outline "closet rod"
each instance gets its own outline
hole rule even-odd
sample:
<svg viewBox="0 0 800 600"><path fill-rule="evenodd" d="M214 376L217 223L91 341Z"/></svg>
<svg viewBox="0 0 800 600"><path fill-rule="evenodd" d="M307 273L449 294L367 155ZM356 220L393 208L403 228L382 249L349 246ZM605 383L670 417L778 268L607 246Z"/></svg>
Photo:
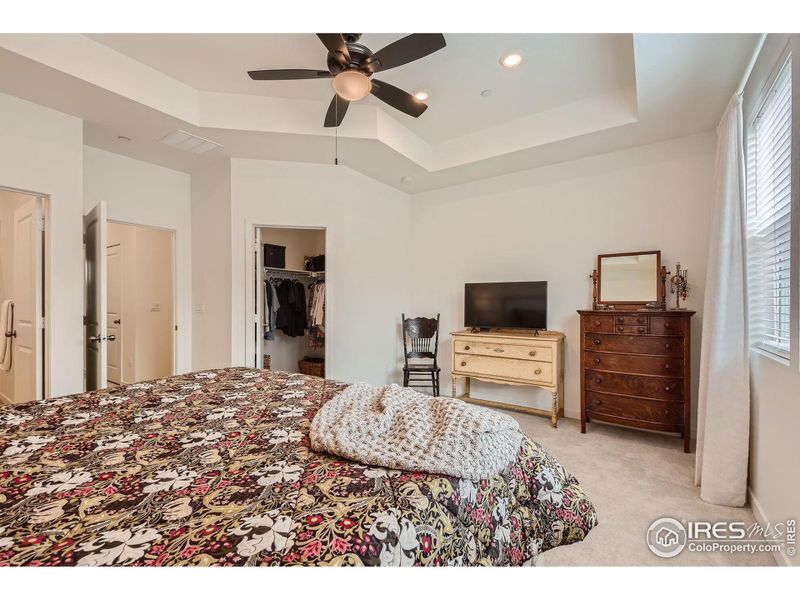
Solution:
<svg viewBox="0 0 800 600"><path fill-rule="evenodd" d="M288 275L300 277L318 278L325 276L325 271L317 271L295 270L282 268L268 267L264 267L265 275L273 274L284 275Z"/></svg>

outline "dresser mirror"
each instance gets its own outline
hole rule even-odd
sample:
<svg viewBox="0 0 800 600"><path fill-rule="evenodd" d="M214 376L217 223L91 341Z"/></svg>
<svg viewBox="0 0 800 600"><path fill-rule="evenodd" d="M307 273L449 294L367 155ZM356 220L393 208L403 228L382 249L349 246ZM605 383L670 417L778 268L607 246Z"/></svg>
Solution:
<svg viewBox="0 0 800 600"><path fill-rule="evenodd" d="M644 305L659 301L659 286L661 266L661 258L660 251L621 253L598 255L597 267L598 303L605 305Z"/></svg>

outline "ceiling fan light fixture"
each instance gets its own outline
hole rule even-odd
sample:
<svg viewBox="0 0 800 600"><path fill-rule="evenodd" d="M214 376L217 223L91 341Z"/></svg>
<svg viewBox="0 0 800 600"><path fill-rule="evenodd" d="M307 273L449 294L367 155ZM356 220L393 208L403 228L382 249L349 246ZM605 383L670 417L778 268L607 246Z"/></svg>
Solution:
<svg viewBox="0 0 800 600"><path fill-rule="evenodd" d="M352 102L364 99L370 92L372 88L372 84L369 78L362 72L355 70L345 70L337 74L333 79L332 84L336 94L345 100Z"/></svg>

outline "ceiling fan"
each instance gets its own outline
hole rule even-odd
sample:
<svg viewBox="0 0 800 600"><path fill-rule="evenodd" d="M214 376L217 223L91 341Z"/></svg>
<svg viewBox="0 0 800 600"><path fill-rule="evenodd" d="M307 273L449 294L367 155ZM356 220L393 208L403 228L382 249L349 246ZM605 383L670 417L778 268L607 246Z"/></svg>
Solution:
<svg viewBox="0 0 800 600"><path fill-rule="evenodd" d="M376 73L400 66L422 58L445 47L446 43L443 34L412 34L394 42L374 53L364 45L357 43L362 34L348 34L331 33L317 35L328 50L327 59L328 70L294 69L281 69L249 71L249 76L254 80L270 80L333 79L332 83L335 93L327 111L324 127L339 127L351 102L361 100L371 93L391 106L415 118L419 117L428 107L409 93L389 84L371 77Z"/></svg>

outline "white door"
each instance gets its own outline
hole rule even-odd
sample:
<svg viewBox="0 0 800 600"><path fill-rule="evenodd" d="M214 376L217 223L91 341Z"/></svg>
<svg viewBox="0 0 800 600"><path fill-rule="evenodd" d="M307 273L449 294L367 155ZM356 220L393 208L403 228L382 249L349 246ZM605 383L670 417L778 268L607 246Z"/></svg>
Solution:
<svg viewBox="0 0 800 600"><path fill-rule="evenodd" d="M107 353L107 382L119 385L124 382L122 368L122 348L123 338L122 333L123 293L123 245L120 243L107 247L107 276L108 280L107 325L108 338Z"/></svg>
<svg viewBox="0 0 800 600"><path fill-rule="evenodd" d="M39 204L37 198L32 198L14 212L14 273L13 277L14 303L14 330L17 334L12 343L14 380L14 403L28 402L42 398L43 383L42 372L42 305L41 301L42 271L42 224Z"/></svg>
<svg viewBox="0 0 800 600"><path fill-rule="evenodd" d="M107 336L106 331L107 321L107 280L106 259L107 235L106 202L100 202L84 219L85 276L86 312L84 319L85 337L86 390L101 389L107 387Z"/></svg>

